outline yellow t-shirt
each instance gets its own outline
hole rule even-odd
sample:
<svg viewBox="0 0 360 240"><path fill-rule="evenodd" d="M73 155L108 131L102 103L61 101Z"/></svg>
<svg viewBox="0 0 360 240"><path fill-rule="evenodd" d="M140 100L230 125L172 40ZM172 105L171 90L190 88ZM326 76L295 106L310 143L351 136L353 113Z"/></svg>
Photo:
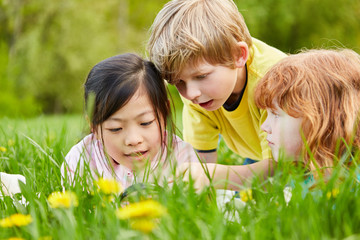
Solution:
<svg viewBox="0 0 360 240"><path fill-rule="evenodd" d="M184 103L183 114L183 134L184 140L188 142L196 149L202 151L217 149L220 134L229 148L234 152L245 158L250 158L254 160L259 160L271 158L271 151L266 140L266 133L260 129L261 124L265 121L267 115L266 110L262 110L258 109L254 101L254 89L257 83L271 66L287 55L284 53L258 40L253 38L253 44L250 50L250 55L247 64L247 83L241 101L236 109L232 111L227 111L223 106L217 110L213 111L207 111L199 106L194 104L182 97Z"/></svg>

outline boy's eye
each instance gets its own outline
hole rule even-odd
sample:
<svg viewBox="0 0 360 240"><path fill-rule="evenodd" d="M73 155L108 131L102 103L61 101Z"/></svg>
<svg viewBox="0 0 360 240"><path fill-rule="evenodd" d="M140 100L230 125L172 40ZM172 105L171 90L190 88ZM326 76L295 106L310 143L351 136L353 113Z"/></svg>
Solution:
<svg viewBox="0 0 360 240"><path fill-rule="evenodd" d="M184 83L184 81L180 79L176 81L174 85L177 87L182 86Z"/></svg>
<svg viewBox="0 0 360 240"><path fill-rule="evenodd" d="M208 74L204 74L196 76L197 79L204 79L207 75Z"/></svg>
<svg viewBox="0 0 360 240"><path fill-rule="evenodd" d="M186 89L186 85L184 81L181 80L175 84L175 86L178 90L180 92L184 91Z"/></svg>
<svg viewBox="0 0 360 240"><path fill-rule="evenodd" d="M122 130L122 128L112 128L108 129L110 132L118 132Z"/></svg>
<svg viewBox="0 0 360 240"><path fill-rule="evenodd" d="M144 126L148 126L154 122L154 120L148 122L144 122L139 125Z"/></svg>

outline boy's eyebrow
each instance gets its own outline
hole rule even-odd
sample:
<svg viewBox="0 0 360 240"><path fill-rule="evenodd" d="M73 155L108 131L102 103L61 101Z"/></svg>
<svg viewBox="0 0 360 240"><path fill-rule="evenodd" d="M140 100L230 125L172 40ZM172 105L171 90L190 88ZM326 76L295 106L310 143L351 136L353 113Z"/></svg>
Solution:
<svg viewBox="0 0 360 240"><path fill-rule="evenodd" d="M192 69L190 69L188 75L193 75L204 74L202 73L207 72L206 67L196 67L195 69L195 67Z"/></svg>

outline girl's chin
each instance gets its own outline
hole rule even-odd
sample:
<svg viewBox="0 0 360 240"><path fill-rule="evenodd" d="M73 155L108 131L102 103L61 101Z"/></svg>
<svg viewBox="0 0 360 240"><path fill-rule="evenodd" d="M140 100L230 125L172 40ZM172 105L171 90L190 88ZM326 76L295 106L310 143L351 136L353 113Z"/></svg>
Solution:
<svg viewBox="0 0 360 240"><path fill-rule="evenodd" d="M137 158L131 160L129 165L129 161L128 160L126 165L125 163L124 165L133 170L141 170L149 166L147 165L150 165L150 160L149 162L148 158L141 158L137 157Z"/></svg>

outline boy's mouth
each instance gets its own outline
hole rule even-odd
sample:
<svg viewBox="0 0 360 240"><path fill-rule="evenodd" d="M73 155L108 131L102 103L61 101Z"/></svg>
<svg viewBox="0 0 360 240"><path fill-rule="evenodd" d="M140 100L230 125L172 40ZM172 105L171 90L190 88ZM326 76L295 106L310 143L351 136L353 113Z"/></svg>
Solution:
<svg viewBox="0 0 360 240"><path fill-rule="evenodd" d="M213 100L209 100L209 101L203 103L199 103L199 104L202 108L206 108L205 109L210 107L213 102Z"/></svg>

